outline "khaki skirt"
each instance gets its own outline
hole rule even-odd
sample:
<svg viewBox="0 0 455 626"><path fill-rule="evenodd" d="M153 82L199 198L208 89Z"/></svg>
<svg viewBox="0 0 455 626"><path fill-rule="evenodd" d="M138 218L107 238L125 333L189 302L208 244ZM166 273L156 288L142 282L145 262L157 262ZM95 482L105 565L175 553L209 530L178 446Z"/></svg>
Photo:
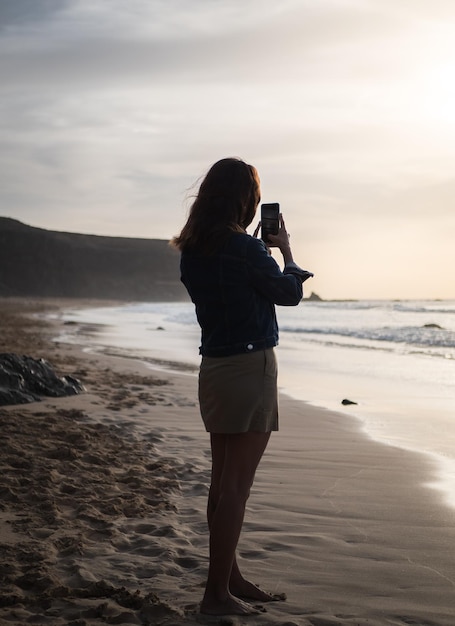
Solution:
<svg viewBox="0 0 455 626"><path fill-rule="evenodd" d="M199 379L199 399L201 415L207 432L229 434L253 431L258 432L278 431L277 372L277 366L274 350L271 348L266 350L224 357L203 357L200 368Z"/></svg>

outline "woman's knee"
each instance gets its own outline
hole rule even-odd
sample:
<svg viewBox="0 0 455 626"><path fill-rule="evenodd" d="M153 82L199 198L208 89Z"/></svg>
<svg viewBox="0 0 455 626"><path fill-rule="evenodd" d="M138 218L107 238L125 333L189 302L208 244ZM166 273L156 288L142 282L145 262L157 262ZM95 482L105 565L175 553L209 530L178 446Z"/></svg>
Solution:
<svg viewBox="0 0 455 626"><path fill-rule="evenodd" d="M247 501L250 495L251 488L252 486L251 481L246 481L242 478L238 479L240 480L232 481L233 480L222 481L218 495L218 499L225 498L242 503L246 504Z"/></svg>

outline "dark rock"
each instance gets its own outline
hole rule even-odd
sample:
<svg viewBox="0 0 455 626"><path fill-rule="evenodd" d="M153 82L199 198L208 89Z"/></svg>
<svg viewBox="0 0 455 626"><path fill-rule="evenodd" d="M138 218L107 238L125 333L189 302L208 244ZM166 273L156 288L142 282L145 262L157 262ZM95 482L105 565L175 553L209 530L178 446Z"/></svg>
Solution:
<svg viewBox="0 0 455 626"><path fill-rule="evenodd" d="M307 299L310 301L315 301L320 302L318 301L323 301L323 300L319 295L314 292L313 291Z"/></svg>
<svg viewBox="0 0 455 626"><path fill-rule="evenodd" d="M442 331L442 327L439 324L435 323L428 323L423 325L423 328L428 328L441 329Z"/></svg>
<svg viewBox="0 0 455 626"><path fill-rule="evenodd" d="M343 399L341 403L343 405L357 405L358 403L354 401L352 401L348 399Z"/></svg>
<svg viewBox="0 0 455 626"><path fill-rule="evenodd" d="M71 376L58 377L48 362L43 359L37 359L27 356L21 356L11 353L1 353L0 358L0 405L22 404L41 400L41 396L56 397L62 397L81 393L84 389L80 381Z"/></svg>

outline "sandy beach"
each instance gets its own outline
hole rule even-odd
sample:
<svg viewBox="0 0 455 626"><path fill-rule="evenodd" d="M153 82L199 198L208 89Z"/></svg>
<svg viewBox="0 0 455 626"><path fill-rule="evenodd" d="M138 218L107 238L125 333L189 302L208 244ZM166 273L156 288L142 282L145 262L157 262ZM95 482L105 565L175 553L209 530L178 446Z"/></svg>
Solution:
<svg viewBox="0 0 455 626"><path fill-rule="evenodd" d="M212 623L260 626L455 626L455 511L444 504L440 492L430 487L435 471L429 458L367 439L355 418L280 396L280 432L275 434L258 471L239 546L240 564L251 579L268 591L287 593L287 601L264 604L258 616L209 618L198 613L207 567L207 540L205 508L209 479L208 438L202 427L197 407L197 379L192 371L169 372L132 358L84 351L81 346L54 342L62 322L45 320L43 313L94 302L0 300L1 352L14 352L48 360L59 375L72 374L82 382L86 391L80 395L0 408L0 625L39 624L81 626L124 624L181 626ZM74 334L91 331L74 325Z"/></svg>

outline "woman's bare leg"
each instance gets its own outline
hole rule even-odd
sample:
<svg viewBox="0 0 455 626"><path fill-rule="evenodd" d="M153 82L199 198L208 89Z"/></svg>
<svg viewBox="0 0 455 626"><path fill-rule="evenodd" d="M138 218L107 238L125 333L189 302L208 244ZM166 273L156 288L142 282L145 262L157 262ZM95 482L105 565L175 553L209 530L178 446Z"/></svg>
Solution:
<svg viewBox="0 0 455 626"><path fill-rule="evenodd" d="M234 572L236 579L240 573L234 557L243 522L246 502L253 482L256 470L269 440L270 433L249 432L238 434L211 434L212 454L212 483L209 496L208 515L210 534L210 563L206 589L201 606L201 612L213 614L243 614L252 612L252 608L235 597L230 590L231 576Z"/></svg>
<svg viewBox="0 0 455 626"><path fill-rule="evenodd" d="M209 529L211 528L211 521L218 502L222 472L223 472L226 442L226 437L222 435L214 435L211 437L212 457L212 469L211 484L207 509L207 517ZM245 579L240 571L235 553L231 573L229 584L230 593L235 596L249 600L263 602L267 602L286 599L286 594L271 594L259 588L249 581Z"/></svg>

